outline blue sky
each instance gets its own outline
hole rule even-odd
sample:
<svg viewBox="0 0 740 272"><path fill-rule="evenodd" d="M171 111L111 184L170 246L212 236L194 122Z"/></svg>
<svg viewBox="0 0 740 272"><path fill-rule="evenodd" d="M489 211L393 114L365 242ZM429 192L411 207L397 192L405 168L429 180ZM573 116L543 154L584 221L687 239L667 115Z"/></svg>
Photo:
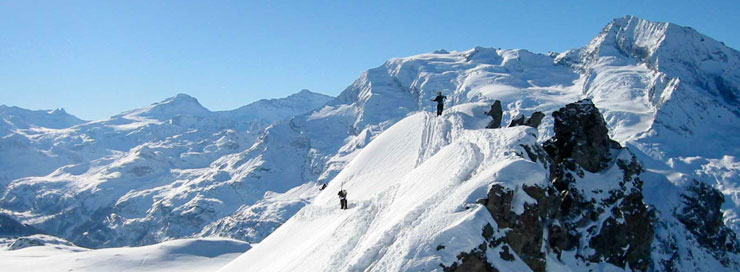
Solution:
<svg viewBox="0 0 740 272"><path fill-rule="evenodd" d="M63 108L83 119L103 119L122 111L151 104L179 93L190 94L211 110L233 109L259 99L281 97L305 89L336 96L365 70L380 65L387 59L429 52L440 48L462 51L478 46L508 48L523 48L535 52L561 51L586 45L611 19L629 14L656 21L667 21L691 27L736 49L740 47L737 30L740 26L740 1L395 1L32 1L0 0L0 103L32 109Z"/></svg>

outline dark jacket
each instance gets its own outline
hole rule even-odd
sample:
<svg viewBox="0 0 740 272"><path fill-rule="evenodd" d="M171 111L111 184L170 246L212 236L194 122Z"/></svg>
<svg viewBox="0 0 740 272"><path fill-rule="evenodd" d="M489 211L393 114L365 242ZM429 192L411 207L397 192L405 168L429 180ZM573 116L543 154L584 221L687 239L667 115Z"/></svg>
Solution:
<svg viewBox="0 0 740 272"><path fill-rule="evenodd" d="M434 99L430 100L438 103L438 104L442 104L443 102L446 98L446 96L440 95L436 96Z"/></svg>

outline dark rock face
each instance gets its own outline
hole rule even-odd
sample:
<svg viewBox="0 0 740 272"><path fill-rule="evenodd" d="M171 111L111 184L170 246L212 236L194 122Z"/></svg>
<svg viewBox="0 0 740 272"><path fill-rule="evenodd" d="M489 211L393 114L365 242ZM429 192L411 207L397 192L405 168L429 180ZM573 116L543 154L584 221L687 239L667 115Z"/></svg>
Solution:
<svg viewBox="0 0 740 272"><path fill-rule="evenodd" d="M509 126L507 127L512 127L516 126L525 125L526 119L526 118L523 114L519 114L513 118L510 122Z"/></svg>
<svg viewBox="0 0 740 272"><path fill-rule="evenodd" d="M494 119L485 127L488 128L500 128L502 120L503 112L502 108L501 101L497 100L496 99L493 105L492 105L490 110L486 113L486 115L490 116Z"/></svg>
<svg viewBox="0 0 740 272"><path fill-rule="evenodd" d="M513 118L510 123L509 127L519 126L523 126L523 125L532 127L537 128L540 124L542 120L545 116L544 113L537 111L538 112L534 112L530 118L526 118L524 115L520 114Z"/></svg>
<svg viewBox="0 0 740 272"><path fill-rule="evenodd" d="M474 249L469 252L464 252L460 253L457 257L459 261L454 263L448 267L441 265L444 272L466 272L470 271L493 272L498 272L498 270L491 265L488 261L486 255L486 251L487 247L485 243L479 246L478 248Z"/></svg>
<svg viewBox="0 0 740 272"><path fill-rule="evenodd" d="M622 202L616 207L612 209L613 216L606 219L601 226L601 231L590 240L589 247L596 249L596 253L590 257L591 261L596 262L602 259L610 263L623 267L628 264L634 269L647 270L649 264L650 248L653 237L654 231L650 221L651 217L642 200L642 195L639 193L632 193L624 198Z"/></svg>
<svg viewBox="0 0 740 272"><path fill-rule="evenodd" d="M592 172L598 172L605 169L608 165L610 157L610 149L615 148L620 148L618 144L609 138L606 124L598 110L588 98L583 100L569 104L557 111L553 112L555 137L544 144L544 147L556 163L563 163L567 160L571 160L586 170Z"/></svg>
<svg viewBox="0 0 740 272"><path fill-rule="evenodd" d="M546 253L543 249L543 231L545 224L557 215L557 209L551 209L558 206L559 200L557 193L552 187L542 188L535 186L525 186L522 190L531 197L537 200L537 205L526 205L523 213L518 215L512 211L511 207L515 191L494 184L488 193L488 197L483 203L491 214L500 229L510 229L499 239L489 239L489 243L493 248L503 243L501 255L504 260L514 260L509 250L510 247L533 271L545 271L546 266L545 257Z"/></svg>
<svg viewBox="0 0 740 272"><path fill-rule="evenodd" d="M675 211L675 215L680 222L684 224L698 244L706 249L725 266L729 265L730 260L727 255L728 252L733 253L740 253L740 245L735 234L732 230L725 226L722 219L723 215L720 209L724 199L723 194L719 191L702 182L694 181L682 196L683 206L679 208Z"/></svg>
<svg viewBox="0 0 740 272"><path fill-rule="evenodd" d="M545 116L545 114L541 112L537 111L538 112L534 112L530 118L526 121L526 125L535 128L537 128L540 124L542 120Z"/></svg>
<svg viewBox="0 0 740 272"><path fill-rule="evenodd" d="M653 238L654 228L651 221L651 215L643 201L642 190L642 182L639 177L642 167L633 155L628 159L613 158L612 154L618 154L625 151L620 145L608 137L608 128L597 108L588 100L582 100L568 105L553 113L555 137L543 145L554 164L550 167L552 184L561 195L560 216L559 221L562 225L554 228L556 240L550 246L556 253L573 247L594 249L593 255L580 257L593 262L605 261L621 267L628 266L636 270L647 270L650 262L650 248ZM577 188L576 182L585 176L584 170L591 172L600 172L616 164L623 173L622 178L617 184L604 184L603 188L588 192ZM574 233L579 229L584 230L573 237L562 233ZM587 240L587 244L580 243Z"/></svg>

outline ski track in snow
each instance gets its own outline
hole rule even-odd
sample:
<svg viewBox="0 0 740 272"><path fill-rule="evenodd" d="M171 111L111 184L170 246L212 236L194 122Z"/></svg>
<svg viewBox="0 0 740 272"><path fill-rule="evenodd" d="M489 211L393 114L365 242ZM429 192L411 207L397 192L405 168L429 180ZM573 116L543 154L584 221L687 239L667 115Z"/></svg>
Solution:
<svg viewBox="0 0 740 272"><path fill-rule="evenodd" d="M516 181L512 177L523 174L528 164L516 155L522 136L532 143L537 139L531 128L517 127L494 130L465 128L460 125L463 113L452 111L438 118L429 113L417 113L399 122L369 144L329 185L315 200L259 245L222 271L236 271L248 266L250 271L289 271L297 269L307 269L313 271L377 271L428 270L438 268L440 263L449 263L455 259L456 250L470 250L470 239L482 241L481 237L476 238L485 223L495 224L480 206L468 207L472 195L474 199L484 197L487 186L496 181L518 186L516 182L530 183L544 182L544 175L533 175L530 180ZM379 174L400 164L400 160L409 160L406 156L378 159L379 163L356 161L363 159L366 154L414 154L414 165L407 165L393 180ZM349 192L350 210L338 210L335 194L344 178L349 180L343 187ZM439 256L429 255L433 251L435 235L454 233L442 236L453 239L444 242L452 251L439 252ZM391 145L401 136L406 142L415 144ZM451 143L446 141L449 134L457 135ZM499 170L508 167L518 167L508 172ZM430 256L412 262L417 256ZM267 259L280 261L262 262ZM417 139L408 139L414 134ZM308 235L313 237L296 239Z"/></svg>

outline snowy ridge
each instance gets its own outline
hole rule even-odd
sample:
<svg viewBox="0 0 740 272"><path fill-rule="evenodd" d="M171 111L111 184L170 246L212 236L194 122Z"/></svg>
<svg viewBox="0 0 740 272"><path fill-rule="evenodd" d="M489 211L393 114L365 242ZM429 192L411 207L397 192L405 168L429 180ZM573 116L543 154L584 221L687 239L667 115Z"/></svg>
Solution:
<svg viewBox="0 0 740 272"><path fill-rule="evenodd" d="M496 130L464 130L465 126L476 126L479 122L464 113L451 113L444 119L436 119L429 113L417 113L401 121L379 136L360 152L314 201L256 247L221 271L240 271L247 267L252 271L282 271L299 270L322 271L355 271L359 270L382 271L432 270L438 268L440 263L450 263L456 260L455 253L471 249L467 245L482 243L481 228L493 220L481 206L466 206L485 196L488 185L492 182L500 182L513 188L525 184L547 183L544 170L516 155L524 153L522 146L536 143L535 130L518 127ZM338 210L335 195L342 185L351 199L350 209L346 211ZM446 134L453 134L451 143L424 140L431 138L444 138ZM470 111L483 109L485 105L466 105ZM437 253L436 245L445 245L445 251ZM522 263L510 265L511 268L522 267ZM517 203L524 205L528 200L524 198Z"/></svg>
<svg viewBox="0 0 740 272"><path fill-rule="evenodd" d="M294 115L309 112L322 106L327 102L333 98L331 97L315 93L305 89L299 92L284 98L278 99L266 99L260 100L243 107L241 107L228 113L234 117L244 120L257 120L268 123L273 121L287 119Z"/></svg>
<svg viewBox="0 0 740 272"><path fill-rule="evenodd" d="M63 109L47 110L39 110L35 111L22 109L17 107L9 107L4 105L0 105L0 119L1 117L0 129L9 130L37 128L41 129L45 128L56 129L61 129L70 127L86 122L68 113ZM7 132L3 132L0 136L5 136Z"/></svg>

